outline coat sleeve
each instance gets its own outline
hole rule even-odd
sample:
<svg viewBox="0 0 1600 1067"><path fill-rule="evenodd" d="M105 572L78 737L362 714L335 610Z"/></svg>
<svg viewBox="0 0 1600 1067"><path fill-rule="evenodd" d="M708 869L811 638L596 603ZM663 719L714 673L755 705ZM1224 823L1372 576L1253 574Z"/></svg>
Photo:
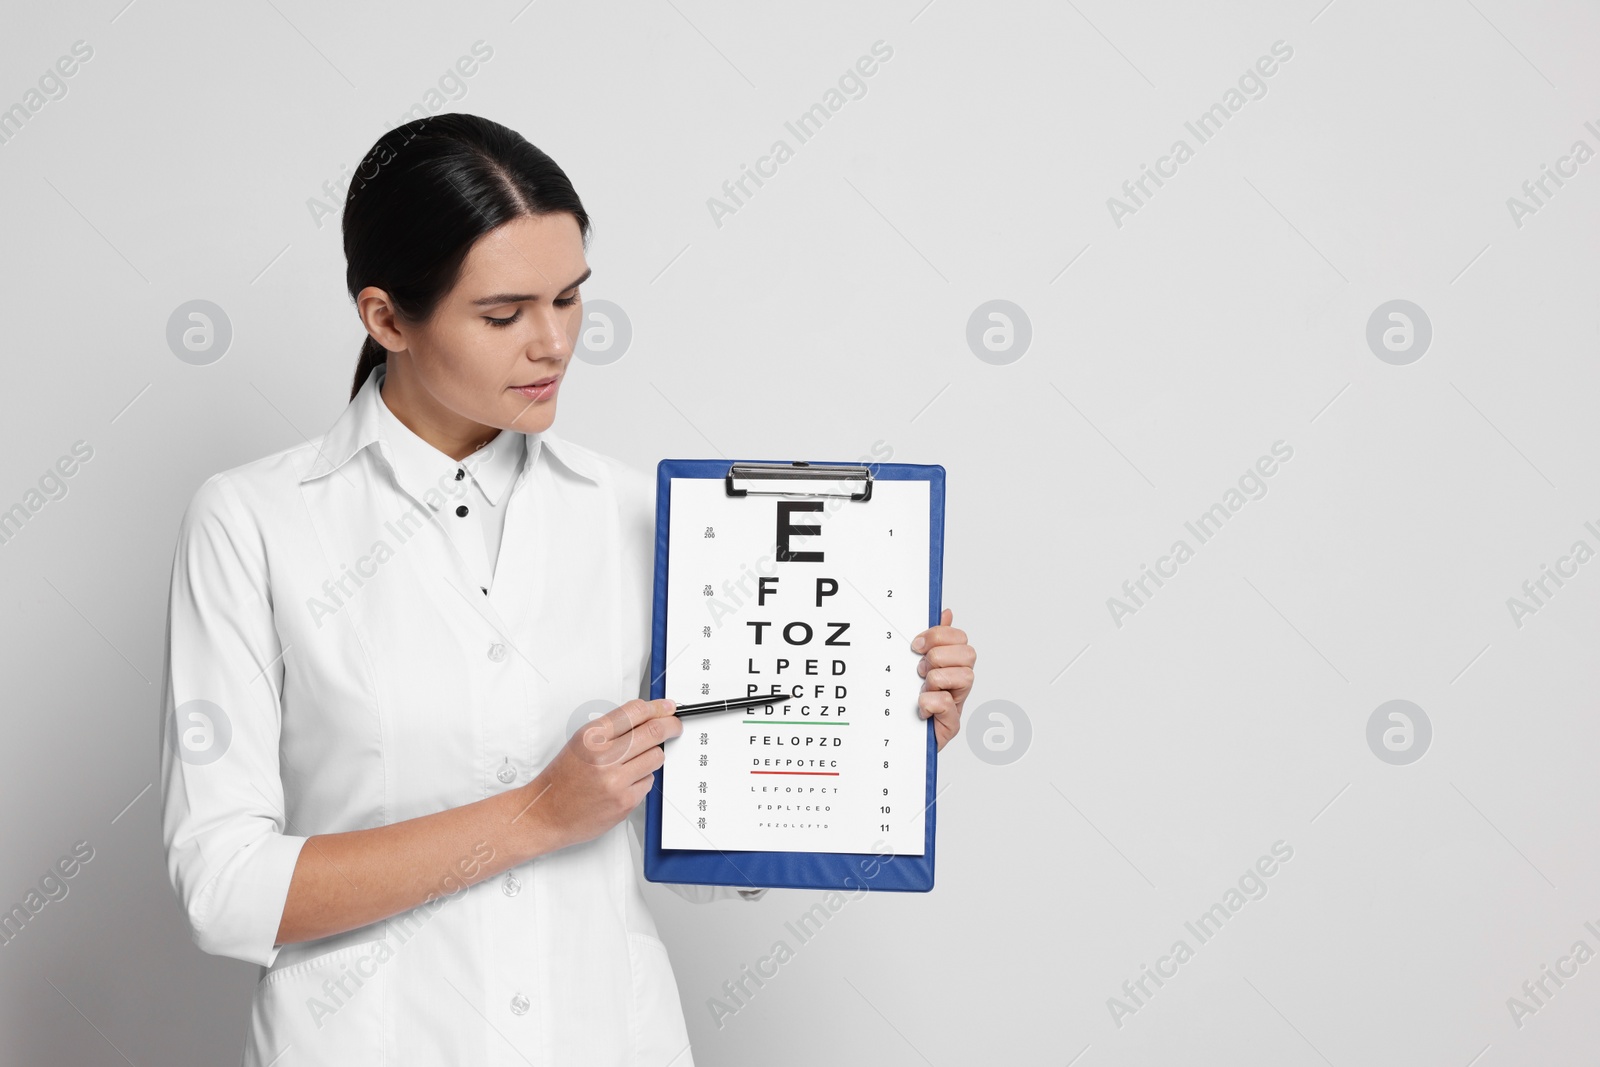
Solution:
<svg viewBox="0 0 1600 1067"><path fill-rule="evenodd" d="M235 490L224 472L207 480L197 491L181 521L170 580L160 720L161 826L167 873L195 942L205 952L270 966L280 950L275 942L291 879L305 837L286 833L284 793L279 768L282 654L273 620L264 548L258 526L247 518Z"/></svg>

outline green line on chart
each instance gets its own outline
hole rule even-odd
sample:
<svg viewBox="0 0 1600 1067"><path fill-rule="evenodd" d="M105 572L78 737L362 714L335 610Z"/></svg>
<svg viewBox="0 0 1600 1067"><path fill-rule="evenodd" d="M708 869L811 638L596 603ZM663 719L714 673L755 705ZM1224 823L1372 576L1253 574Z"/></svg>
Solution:
<svg viewBox="0 0 1600 1067"><path fill-rule="evenodd" d="M838 721L833 722L782 720L752 720L746 719L744 724L785 724L808 725L839 726L850 725L850 723Z"/></svg>

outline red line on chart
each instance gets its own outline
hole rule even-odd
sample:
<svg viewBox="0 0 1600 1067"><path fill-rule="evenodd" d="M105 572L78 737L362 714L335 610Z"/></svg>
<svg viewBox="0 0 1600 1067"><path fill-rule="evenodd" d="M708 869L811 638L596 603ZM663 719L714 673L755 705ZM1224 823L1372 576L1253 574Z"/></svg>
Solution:
<svg viewBox="0 0 1600 1067"><path fill-rule="evenodd" d="M752 771L751 774L803 775L837 776L842 772L793 772L771 771Z"/></svg>

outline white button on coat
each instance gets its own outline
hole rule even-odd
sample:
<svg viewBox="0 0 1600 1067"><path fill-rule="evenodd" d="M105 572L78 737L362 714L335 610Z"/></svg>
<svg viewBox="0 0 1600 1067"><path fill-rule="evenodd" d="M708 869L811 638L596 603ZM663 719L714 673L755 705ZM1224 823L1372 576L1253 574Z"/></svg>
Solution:
<svg viewBox="0 0 1600 1067"><path fill-rule="evenodd" d="M380 365L325 436L207 478L182 516L171 579L161 730L162 829L167 871L196 943L207 952L260 964L243 1056L246 1067L418 1063L690 1066L688 1039L671 965L645 902L628 825L642 836L644 808L596 839L541 857L466 889L443 877L435 901L361 928L303 944L274 945L295 861L308 836L386 825L479 800L507 789L497 774L508 762L538 773L567 740L567 723L580 705L647 696L655 488L651 476L547 431L530 436L510 489L490 592L441 524L457 523L454 469L419 499L401 486L379 432ZM765 892L675 885L680 894L698 903ZM489 859L486 845L462 842L463 870Z"/></svg>

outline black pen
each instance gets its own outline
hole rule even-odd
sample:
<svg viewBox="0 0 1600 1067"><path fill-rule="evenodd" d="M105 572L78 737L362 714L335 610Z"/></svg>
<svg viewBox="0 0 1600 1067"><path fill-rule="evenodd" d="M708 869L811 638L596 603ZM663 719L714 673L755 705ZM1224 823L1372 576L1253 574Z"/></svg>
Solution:
<svg viewBox="0 0 1600 1067"><path fill-rule="evenodd" d="M688 704L678 704L674 712L676 716L683 716L730 710L744 709L783 702L793 698L777 694L770 694Z"/></svg>

